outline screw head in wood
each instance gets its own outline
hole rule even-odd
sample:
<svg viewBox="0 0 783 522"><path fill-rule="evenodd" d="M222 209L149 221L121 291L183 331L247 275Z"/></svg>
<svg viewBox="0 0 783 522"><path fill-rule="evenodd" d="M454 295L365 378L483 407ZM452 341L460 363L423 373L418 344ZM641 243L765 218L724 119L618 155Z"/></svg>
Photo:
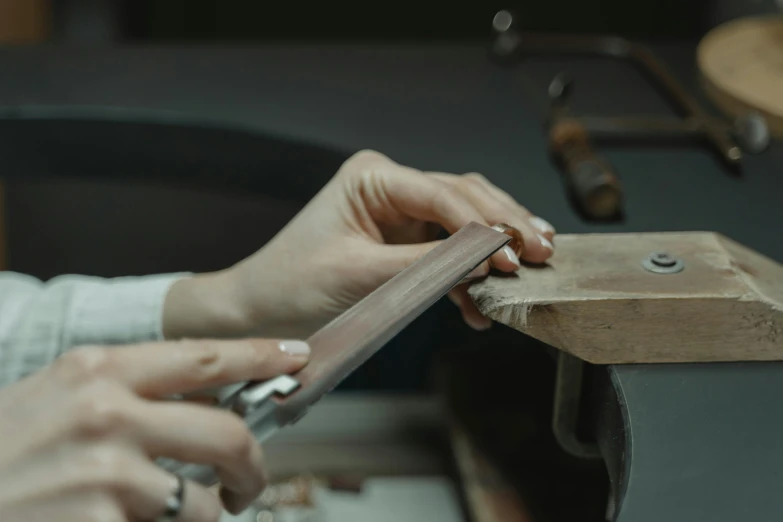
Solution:
<svg viewBox="0 0 783 522"><path fill-rule="evenodd" d="M660 274L667 274L678 273L684 269L684 262L680 259L673 256L665 252L653 252L642 261L642 266L648 271Z"/></svg>

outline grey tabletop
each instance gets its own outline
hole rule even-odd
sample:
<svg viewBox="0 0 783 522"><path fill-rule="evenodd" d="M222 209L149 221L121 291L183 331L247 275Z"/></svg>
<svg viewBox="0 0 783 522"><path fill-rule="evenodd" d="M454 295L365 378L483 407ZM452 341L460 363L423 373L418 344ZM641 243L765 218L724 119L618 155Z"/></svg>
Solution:
<svg viewBox="0 0 783 522"><path fill-rule="evenodd" d="M575 107L599 114L668 114L668 108L641 76L623 64L602 60L577 61L532 60L507 70L490 63L482 46L355 47L224 47L0 50L0 105L33 104L101 105L179 111L205 117L249 124L267 132L350 151L372 147L417 168L455 172L479 171L564 232L704 230L719 232L782 262L783 143L775 143L763 155L746 157L743 178L730 177L707 149L667 147L601 150L616 166L625 187L627 215L622 225L583 223L570 208L559 178L546 155L545 140L531 92L543 93L551 76L566 67L576 79ZM783 510L780 497L783 445L783 366L776 364L627 366L612 368L615 385L622 396L630 432L630 451L624 501L617 520L669 520L780 520ZM675 44L655 47L681 81L698 94L692 44Z"/></svg>

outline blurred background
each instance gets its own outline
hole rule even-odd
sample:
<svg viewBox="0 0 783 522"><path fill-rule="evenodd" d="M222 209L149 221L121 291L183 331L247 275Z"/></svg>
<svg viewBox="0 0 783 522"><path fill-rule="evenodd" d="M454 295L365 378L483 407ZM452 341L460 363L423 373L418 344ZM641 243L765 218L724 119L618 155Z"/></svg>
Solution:
<svg viewBox="0 0 783 522"><path fill-rule="evenodd" d="M311 3L307 4L276 2L185 0L28 0L4 0L7 9L16 9L23 16L40 19L36 24L50 28L44 38L50 41L104 43L131 42L265 42L386 42L481 41L487 37L486 19L501 9L513 9L523 18L527 29L549 31L608 32L656 38L697 38L717 23L740 15L775 10L777 0L663 0L656 2L630 2L622 0L602 0L594 2L565 1L449 2L401 2L358 5L350 2Z"/></svg>
<svg viewBox="0 0 783 522"><path fill-rule="evenodd" d="M108 277L187 270L197 272L224 268L259 249L313 196L351 153L370 147L417 168L456 172L479 171L564 233L702 230L721 232L777 260L783 260L783 243L764 226L779 226L783 148L777 142L760 155L746 155L744 177L730 175L705 146L659 146L603 150L624 184L625 216L613 222L585 219L571 204L549 153L540 102L555 75L566 69L576 78L573 104L581 111L611 116L639 114L673 117L676 113L635 69L608 59L570 60L536 57L509 68L495 64L490 54L493 18L500 9L513 9L519 29L536 33L618 35L651 47L711 115L733 121L705 96L696 65L696 46L711 29L737 18L782 12L783 1L773 0L536 0L497 2L334 2L302 3L214 0L0 0L0 268L28 273L44 279L70 272ZM447 381L455 391L456 403L498 462L506 463L524 496L529 516L506 520L609 520L612 516L609 480L603 463L565 455L550 431L555 365L550 348L500 325L480 336L467 328L447 301L433 307L341 386L341 391L382 392L413 398L405 402L347 402L313 416L297 434L336 469L360 468L371 451L312 443L330 422L335 434L347 428L378 438L379 465L427 474L440 469L422 452L394 453L390 433L408 435L409 426L433 421L434 404L417 398ZM455 520L451 488L439 483L395 483L377 494L396 509L396 520ZM316 458L294 444L271 455L275 468L298 473ZM64 128L57 122L97 116L105 125L81 121ZM403 421L387 412L404 406ZM444 512L427 512L439 501ZM362 415L381 427L369 428ZM491 402L477 390L494 394Z"/></svg>
<svg viewBox="0 0 783 522"><path fill-rule="evenodd" d="M170 144L154 150L154 138L137 143L148 129L139 126L132 141L89 146L98 136L87 129L66 141L57 135L41 150L44 133L7 127L4 218L3 266L47 279L63 272L110 276L187 270L206 271L226 267L255 251L277 232L323 184L346 157L360 148L374 148L417 167L457 172L480 171L564 232L692 228L722 230L713 218L732 183L704 150L608 152L629 180L628 197L639 196L626 221L608 226L583 220L568 205L543 140L537 96L543 95L552 76L565 66L587 78L576 87L575 104L598 113L674 113L633 69L602 58L577 64L534 57L514 77L488 59L492 18L499 9L513 9L519 26L531 32L613 34L654 45L682 81L702 96L696 83L694 47L711 28L741 16L780 12L776 0L545 1L487 2L398 2L377 4L183 0L0 0L0 38L10 47L0 52L4 80L0 86L0 106L28 105L131 108L203 118L229 127L251 125L266 137L257 143L247 135L228 134L203 138L216 153L196 160ZM345 386L419 390L431 382L432 315L452 311L440 306L412 327L404 346L387 352L352 378ZM646 184L656 176L633 172L644 168L686 172L705 195L721 194L709 212L697 206L688 190L674 194L665 183ZM661 198L679 200L683 207L664 218L642 200L656 191ZM723 232L743 238L748 232L736 221ZM757 234L744 239L753 247L767 249ZM415 119L424 110L427 126ZM694 168L709 182L694 179ZM382 370L387 363L400 371ZM759 186L762 197L771 192Z"/></svg>
<svg viewBox="0 0 783 522"><path fill-rule="evenodd" d="M365 4L342 2L302 4L281 2L180 0L0 0L0 39L10 46L0 54L4 60L0 106L27 105L128 108L179 114L232 125L252 125L268 138L251 146L252 138L226 134L218 139L234 148L196 161L183 150L134 151L132 142L89 148L90 132L66 142L52 138L49 151L38 149L42 133L21 141L21 128L7 128L4 220L0 257L4 266L46 279L65 272L109 276L186 270L203 271L223 268L255 251L298 211L349 154L364 147L376 148L414 166L459 172L480 171L564 232L605 231L605 225L582 221L567 204L542 138L538 101L552 76L565 66L595 83L576 89L575 105L612 115L633 112L674 114L645 81L629 67L600 58L577 65L533 57L514 78L488 59L492 18L499 9L513 9L518 26L531 32L614 34L656 45L685 84L695 86L694 46L711 28L741 16L779 12L777 0L661 0L656 2L598 1L432 2ZM412 348L393 352L405 369L393 378L356 376L364 386L405 389L426 386L430 369L419 361L423 355ZM721 228L690 203L684 191L680 221L688 215L696 221L668 222L642 206L629 216L624 229ZM726 178L711 160L700 168L711 182L699 190L719 191ZM690 156L670 158L671 148L654 155L689 169ZM451 153L449 144L467 139L475 149ZM414 116L423 109L439 124L421 125ZM611 157L640 168L640 155ZM465 133L453 141L456 128L471 128L478 140ZM621 94L608 96L602 85L613 85ZM402 137L407 127L415 127L422 135ZM638 194L667 188L637 186ZM270 170L265 176L249 173L253 168ZM89 155L73 150L83 144ZM279 182L285 172L290 184ZM373 73L361 73L369 63ZM430 339L420 331L415 339Z"/></svg>

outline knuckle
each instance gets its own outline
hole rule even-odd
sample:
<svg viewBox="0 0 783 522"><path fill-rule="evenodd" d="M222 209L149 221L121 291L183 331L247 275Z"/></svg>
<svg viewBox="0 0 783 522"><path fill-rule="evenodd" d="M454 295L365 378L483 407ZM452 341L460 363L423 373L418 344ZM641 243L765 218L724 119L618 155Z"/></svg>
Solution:
<svg viewBox="0 0 783 522"><path fill-rule="evenodd" d="M463 178L473 183L489 184L488 179L483 175L479 173L475 172L471 172L464 175Z"/></svg>
<svg viewBox="0 0 783 522"><path fill-rule="evenodd" d="M369 170L373 170L383 165L390 163L391 161L388 157L377 151L369 149L364 149L354 154L344 162L337 175L356 175Z"/></svg>
<svg viewBox="0 0 783 522"><path fill-rule="evenodd" d="M84 346L65 353L58 358L55 364L59 373L68 379L80 383L99 377L106 373L109 357L109 352L105 347L97 346Z"/></svg>
<svg viewBox="0 0 783 522"><path fill-rule="evenodd" d="M377 162L384 161L388 160L387 156L377 151L370 149L363 149L354 154L349 161L354 160L361 162Z"/></svg>
<svg viewBox="0 0 783 522"><path fill-rule="evenodd" d="M469 173L462 176L462 182L469 190L480 191L484 192L493 186L489 180L479 173L472 172L474 173Z"/></svg>
<svg viewBox="0 0 783 522"><path fill-rule="evenodd" d="M98 383L84 391L77 401L74 417L77 432L86 438L105 438L124 429L129 423L129 415L125 402L115 388L107 383Z"/></svg>
<svg viewBox="0 0 783 522"><path fill-rule="evenodd" d="M131 467L128 454L121 447L104 445L97 445L86 452L81 464L81 476L86 478L97 490L116 492L127 487L131 477L130 471Z"/></svg>
<svg viewBox="0 0 783 522"><path fill-rule="evenodd" d="M434 195L433 208L439 213L445 213L447 209L452 208L455 203L459 203L463 201L464 197L459 187L445 183L438 192Z"/></svg>

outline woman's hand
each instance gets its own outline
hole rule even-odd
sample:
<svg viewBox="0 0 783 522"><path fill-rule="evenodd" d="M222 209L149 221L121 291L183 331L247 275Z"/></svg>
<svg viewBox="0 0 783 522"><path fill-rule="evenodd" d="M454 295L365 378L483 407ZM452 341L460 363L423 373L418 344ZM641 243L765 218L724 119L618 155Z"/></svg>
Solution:
<svg viewBox="0 0 783 522"><path fill-rule="evenodd" d="M154 343L115 348L90 347L77 349L60 357L51 366L0 391L0 519L4 522L51 521L66 522L152 521L163 515L176 483L175 478L152 461L159 457L212 465L218 470L222 484L220 498L197 483L186 483L182 510L177 522L217 522L221 514L221 498L226 509L235 513L241 511L264 489L265 479L261 449L240 418L227 411L182 401L162 401L164 397L249 380L264 379L298 370L306 363L308 351L305 343L246 340Z"/></svg>
<svg viewBox="0 0 783 522"><path fill-rule="evenodd" d="M307 206L271 241L254 255L224 272L200 276L175 283L168 297L164 317L164 333L169 337L191 336L241 335L256 331L262 335L305 337L365 296L433 248L441 228L451 233L472 221L490 225L506 223L522 231L525 245L524 262L540 263L552 256L554 229L546 221L533 215L507 194L478 174L457 175L431 172L425 173L396 163L379 153L367 151L354 155ZM491 322L477 311L463 285L453 290L449 296L460 308L466 322L478 330L488 327ZM497 269L508 272L519 269L519 261L509 247L493 255L490 262ZM484 263L473 275L479 277L488 274L490 263Z"/></svg>

